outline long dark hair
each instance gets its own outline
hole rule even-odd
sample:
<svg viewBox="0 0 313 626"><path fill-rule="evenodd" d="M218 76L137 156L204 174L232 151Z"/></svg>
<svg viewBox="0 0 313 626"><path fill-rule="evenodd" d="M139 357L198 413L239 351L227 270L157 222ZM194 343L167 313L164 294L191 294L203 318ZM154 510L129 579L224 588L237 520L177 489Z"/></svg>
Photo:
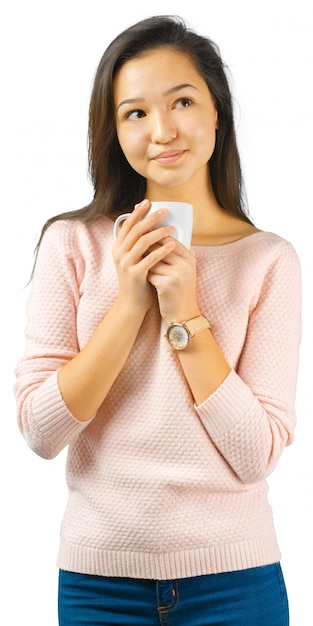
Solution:
<svg viewBox="0 0 313 626"><path fill-rule="evenodd" d="M164 15L147 18L137 23L122 32L112 41L101 58L95 77L90 101L88 139L89 171L94 189L94 196L92 202L84 208L52 217L45 224L39 241L50 224L59 219L79 219L85 222L92 221L102 216L132 209L137 202L144 198L146 189L146 180L129 165L120 147L116 133L113 91L113 83L116 72L125 62L150 50L165 46L189 56L195 67L206 83L213 99L218 113L218 126L215 149L208 165L215 197L222 208L250 223L246 203L241 168L235 133L232 98L223 62L217 45L208 38L198 34L188 27L181 17Z"/></svg>

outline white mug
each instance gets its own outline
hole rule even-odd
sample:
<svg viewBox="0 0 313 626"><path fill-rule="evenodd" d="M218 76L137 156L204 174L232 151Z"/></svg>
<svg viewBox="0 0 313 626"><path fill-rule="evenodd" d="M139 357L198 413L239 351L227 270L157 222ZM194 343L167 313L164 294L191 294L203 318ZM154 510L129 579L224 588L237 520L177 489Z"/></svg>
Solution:
<svg viewBox="0 0 313 626"><path fill-rule="evenodd" d="M144 217L145 217L161 208L167 208L169 213L157 223L154 228L171 225L176 227L172 236L182 243L188 248L190 248L192 235L193 221L193 205L183 202L178 202L158 201L156 202L151 202L151 205ZM117 238L120 223L129 217L132 213L124 213L117 217L114 223L114 238Z"/></svg>

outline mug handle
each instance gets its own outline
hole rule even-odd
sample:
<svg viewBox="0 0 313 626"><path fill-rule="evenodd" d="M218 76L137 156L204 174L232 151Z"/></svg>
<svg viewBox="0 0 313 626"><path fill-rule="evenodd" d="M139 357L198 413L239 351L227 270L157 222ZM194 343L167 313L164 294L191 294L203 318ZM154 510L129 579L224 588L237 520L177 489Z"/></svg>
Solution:
<svg viewBox="0 0 313 626"><path fill-rule="evenodd" d="M114 222L113 232L114 238L115 239L117 238L119 230L119 226L121 222L128 218L131 214L132 213L125 213L120 215L119 215Z"/></svg>

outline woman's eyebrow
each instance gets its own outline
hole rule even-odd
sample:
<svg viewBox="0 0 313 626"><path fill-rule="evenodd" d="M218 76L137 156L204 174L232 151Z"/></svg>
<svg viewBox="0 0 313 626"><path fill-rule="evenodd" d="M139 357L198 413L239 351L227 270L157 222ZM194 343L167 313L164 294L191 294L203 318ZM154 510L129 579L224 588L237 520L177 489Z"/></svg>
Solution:
<svg viewBox="0 0 313 626"><path fill-rule="evenodd" d="M162 94L165 96L175 92L187 87L189 88L190 87L194 89L196 89L198 88L193 85L188 83L185 83L174 86Z"/></svg>
<svg viewBox="0 0 313 626"><path fill-rule="evenodd" d="M117 111L122 105L129 104L144 102L145 100L144 98L140 97L135 97L137 98L132 98L126 99L122 101L117 105L116 110Z"/></svg>
<svg viewBox="0 0 313 626"><path fill-rule="evenodd" d="M169 95L187 87L190 88L196 89L198 88L193 85L188 83L183 83L170 88L170 89L166 90L162 95L165 96ZM116 110L117 111L122 105L129 104L144 102L145 100L144 98L140 97L135 97L137 98L132 98L126 99L122 101L117 105Z"/></svg>

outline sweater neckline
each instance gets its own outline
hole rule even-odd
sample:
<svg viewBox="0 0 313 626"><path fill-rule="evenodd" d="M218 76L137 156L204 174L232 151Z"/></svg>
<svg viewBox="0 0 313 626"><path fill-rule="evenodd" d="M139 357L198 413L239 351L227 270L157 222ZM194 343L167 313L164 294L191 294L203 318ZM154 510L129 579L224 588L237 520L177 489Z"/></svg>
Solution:
<svg viewBox="0 0 313 626"><path fill-rule="evenodd" d="M265 231L260 230L245 236L245 237L229 242L221 244L213 245L193 245L192 247L199 256L201 252L205 253L209 252L215 255L221 255L230 253L237 252L254 244L256 241L273 236L272 233Z"/></svg>

